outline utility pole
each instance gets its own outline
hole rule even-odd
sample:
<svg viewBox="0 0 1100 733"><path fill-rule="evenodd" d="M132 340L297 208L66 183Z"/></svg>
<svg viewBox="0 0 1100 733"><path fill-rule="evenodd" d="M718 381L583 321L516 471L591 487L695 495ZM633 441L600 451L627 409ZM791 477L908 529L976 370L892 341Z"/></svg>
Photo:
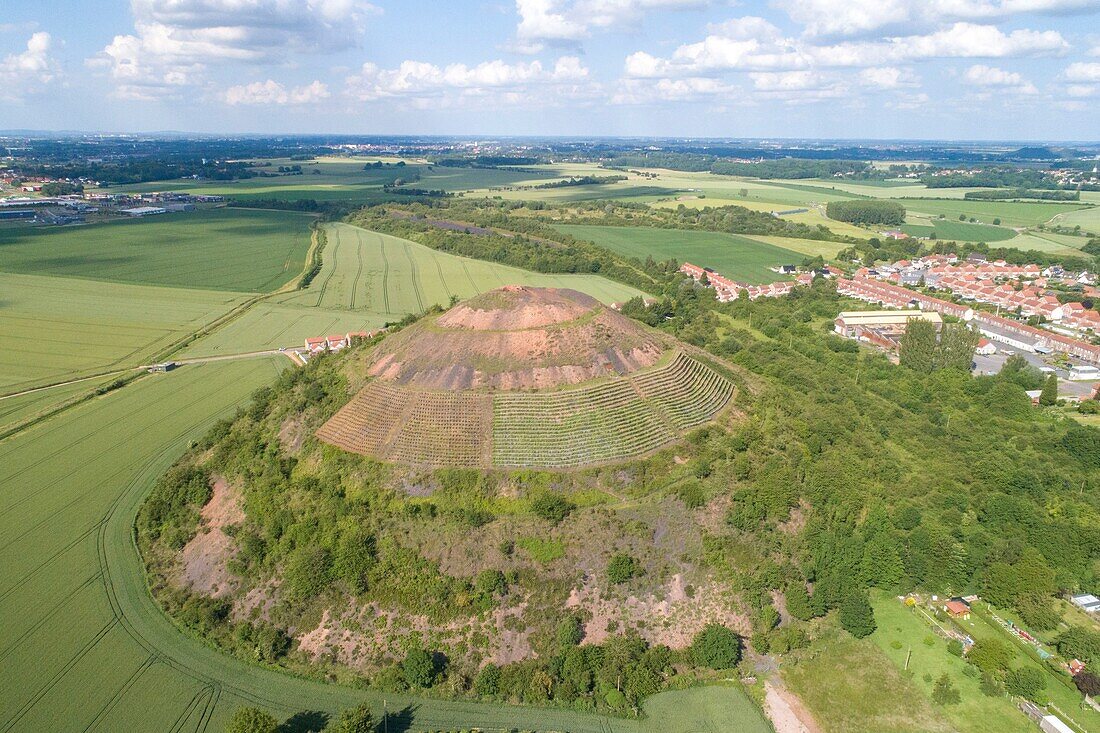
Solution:
<svg viewBox="0 0 1100 733"><path fill-rule="evenodd" d="M910 646L908 650L906 659L904 667L904 671L907 671L911 657L912 647Z"/></svg>

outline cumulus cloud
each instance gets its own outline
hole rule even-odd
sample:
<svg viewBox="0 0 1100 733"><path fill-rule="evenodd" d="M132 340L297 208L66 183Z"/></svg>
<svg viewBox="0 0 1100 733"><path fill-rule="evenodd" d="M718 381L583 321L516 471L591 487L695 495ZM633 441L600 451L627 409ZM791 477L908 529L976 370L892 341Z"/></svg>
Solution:
<svg viewBox="0 0 1100 733"><path fill-rule="evenodd" d="M975 65L968 68L962 76L964 82L973 86L988 88L1000 88L1004 90L1022 94L1036 94L1038 91L1034 85L1022 77L1019 73L1011 72L995 67L984 65Z"/></svg>
<svg viewBox="0 0 1100 733"><path fill-rule="evenodd" d="M1021 29L1006 33L995 26L960 22L925 35L890 37L873 41L851 41L828 45L816 45L801 39L784 37L775 26L760 18L744 18L712 28L712 33L700 42L681 45L667 58L656 57L644 52L637 52L626 57L624 72L631 77L696 76L731 71L792 71L818 68L873 67L940 58L1008 58L1062 54L1070 46L1058 32Z"/></svg>
<svg viewBox="0 0 1100 733"><path fill-rule="evenodd" d="M1065 70L1064 75L1067 80L1077 82L1091 82L1100 83L1100 62L1076 62L1069 65Z"/></svg>
<svg viewBox="0 0 1100 733"><path fill-rule="evenodd" d="M264 62L284 58L287 52L326 52L345 49L358 43L364 31L367 18L377 10L364 0L131 0L135 33L115 36L105 48L86 62L90 67L106 71L116 83L116 93L120 96L134 98L154 98L173 88L194 83L211 64Z"/></svg>
<svg viewBox="0 0 1100 733"><path fill-rule="evenodd" d="M1100 9L1100 0L776 0L775 5L787 13L791 19L805 27L808 36L818 37L863 35L879 29L909 27L916 25L930 26L944 22L986 20L995 20L1023 14L1055 14L1095 12Z"/></svg>
<svg viewBox="0 0 1100 733"><path fill-rule="evenodd" d="M347 77L347 93L358 101L372 101L389 98L432 99L444 104L455 101L450 95L469 97L484 97L491 94L498 100L512 102L522 100L535 101L531 96L539 91L554 91L542 97L545 102L564 96L577 97L586 95L590 90L588 81L589 71L575 56L562 56L550 68L538 61L510 64L498 59L471 66L461 63L442 66L424 62L409 60L392 69L383 69L372 63L365 63L358 73Z"/></svg>
<svg viewBox="0 0 1100 733"><path fill-rule="evenodd" d="M230 87L224 92L224 101L230 105L270 105L305 104L328 98L330 94L327 85L317 80L308 85L288 89L274 80L269 79L265 81Z"/></svg>
<svg viewBox="0 0 1100 733"><path fill-rule="evenodd" d="M516 0L516 10L519 18L512 50L525 53L539 53L548 45L574 43L590 36L594 30L603 30L634 25L649 11L662 10L673 10L702 7L710 0Z"/></svg>
<svg viewBox="0 0 1100 733"><path fill-rule="evenodd" d="M48 32L36 32L31 35L22 52L9 54L0 61L0 99L13 100L20 98L34 89L55 79L58 73L56 64L50 55L52 39Z"/></svg>

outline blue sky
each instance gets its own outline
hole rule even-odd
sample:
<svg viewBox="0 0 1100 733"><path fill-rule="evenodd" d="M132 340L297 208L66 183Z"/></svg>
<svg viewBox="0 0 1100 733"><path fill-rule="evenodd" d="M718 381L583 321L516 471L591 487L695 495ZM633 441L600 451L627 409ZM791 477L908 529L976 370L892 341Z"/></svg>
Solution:
<svg viewBox="0 0 1100 733"><path fill-rule="evenodd" d="M298 132L425 134L663 135L667 136L1098 140L1100 130L1100 0L450 0L446 2L366 0L51 0L45 2L5 2L0 19L0 129L69 129L111 131Z"/></svg>

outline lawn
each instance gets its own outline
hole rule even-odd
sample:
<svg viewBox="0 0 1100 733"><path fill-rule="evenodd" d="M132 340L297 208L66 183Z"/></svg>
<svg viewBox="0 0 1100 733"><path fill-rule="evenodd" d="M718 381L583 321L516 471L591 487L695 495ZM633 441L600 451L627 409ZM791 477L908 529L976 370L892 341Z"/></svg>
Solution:
<svg viewBox="0 0 1100 733"><path fill-rule="evenodd" d="M452 295L464 299L484 291L511 284L574 288L606 302L622 301L639 294L637 290L593 274L544 274L444 253L410 241L344 224L329 224L328 243L322 255L322 270L306 290L277 295L250 308L246 314L188 348L187 356L232 353L284 346L300 346L306 337L381 327L410 313L417 313L435 304L446 305Z"/></svg>
<svg viewBox="0 0 1100 733"><path fill-rule="evenodd" d="M975 224L947 219L915 219L918 223L901 225L901 230L913 236L926 237L934 232L937 239L949 241L994 242L1000 242L1014 238L1017 234L1014 230L999 226L980 224Z"/></svg>
<svg viewBox="0 0 1100 733"><path fill-rule="evenodd" d="M800 253L742 236L714 232L628 227L574 225L558 225L559 229L580 239L588 240L621 254L642 259L651 256L657 260L675 259L680 262L689 262L704 267L709 267L728 278L753 283L766 283L785 279L768 268L782 264L796 264L805 258Z"/></svg>
<svg viewBox="0 0 1100 733"><path fill-rule="evenodd" d="M78 227L0 229L0 271L72 277L116 282L244 292L270 292L301 276L310 242L310 216L291 212L245 210L224 208Z"/></svg>
<svg viewBox="0 0 1100 733"><path fill-rule="evenodd" d="M962 659L948 653L946 641L934 635L928 622L917 615L918 611L906 607L894 597L878 594L873 600L878 629L871 639L899 670L903 670L908 656L913 682L926 697L930 696L933 683L946 672L961 695L961 704L942 707L943 713L960 733L1029 733L1035 728L1007 697L991 698L980 693L978 679L963 674L969 665Z"/></svg>
<svg viewBox="0 0 1100 733"><path fill-rule="evenodd" d="M59 277L0 273L0 395L88 375L148 363L157 352L229 311L248 296L221 291L157 287Z"/></svg>
<svg viewBox="0 0 1100 733"><path fill-rule="evenodd" d="M180 632L152 601L145 586L144 569L132 541L133 518L152 483L215 418L235 411L251 391L269 382L288 361L269 359L186 366L168 374L146 376L128 387L77 407L0 444L0 619L0 731L86 730L223 730L232 711L245 704L266 707L283 719L304 711L332 712L365 701L380 711L384 696L390 711L400 712L390 730L514 729L584 733L638 733L638 721L605 718L573 711L427 699L370 692L288 676L231 658ZM654 715L693 727L661 730L726 730L732 714L750 731L766 729L733 689L725 700L716 692L671 693L654 698Z"/></svg>
<svg viewBox="0 0 1100 733"><path fill-rule="evenodd" d="M950 200L915 198L896 198L908 211L935 216L942 214L948 219L958 220L960 214L986 224L993 224L993 219L998 218L1004 227L1017 227L1034 226L1046 222L1060 214L1065 215L1088 205L1079 203L1055 203L1000 201L979 201L958 199Z"/></svg>
<svg viewBox="0 0 1100 733"><path fill-rule="evenodd" d="M924 697L916 681L909 679L893 666L876 645L868 640L858 640L841 631L827 631L811 647L798 653L796 664L784 668L783 677L789 688L799 696L826 733L944 733L954 730L937 707Z"/></svg>

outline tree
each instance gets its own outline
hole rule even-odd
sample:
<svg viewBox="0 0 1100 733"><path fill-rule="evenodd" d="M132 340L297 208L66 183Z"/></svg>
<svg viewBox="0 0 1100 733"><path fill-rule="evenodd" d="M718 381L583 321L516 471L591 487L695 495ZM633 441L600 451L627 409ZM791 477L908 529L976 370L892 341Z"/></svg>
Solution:
<svg viewBox="0 0 1100 733"><path fill-rule="evenodd" d="M714 669L727 669L736 665L740 661L742 640L735 632L720 624L710 624L700 631L694 639L691 648L691 657L696 666Z"/></svg>
<svg viewBox="0 0 1100 733"><path fill-rule="evenodd" d="M936 365L936 357L937 347L935 326L930 322L912 317L908 322L906 328L899 345L899 360L902 365L919 373L927 374L932 372Z"/></svg>
<svg viewBox="0 0 1100 733"><path fill-rule="evenodd" d="M1074 682L1080 692L1090 697L1094 697L1100 694L1100 677L1087 670L1085 670L1078 673L1074 678Z"/></svg>
<svg viewBox="0 0 1100 733"><path fill-rule="evenodd" d="M1012 670L1005 676L1005 689L1009 694L1023 697L1034 702L1042 702L1042 693L1045 688L1045 674L1043 670L1029 666Z"/></svg>
<svg viewBox="0 0 1100 733"><path fill-rule="evenodd" d="M957 369L962 371L969 372L973 362L974 352L980 338L980 332L963 323L944 324L941 332L936 361L936 369Z"/></svg>
<svg viewBox="0 0 1100 733"><path fill-rule="evenodd" d="M410 687L419 688L426 688L431 686L438 671L433 655L424 649L416 648L408 651L402 665L403 676Z"/></svg>
<svg viewBox="0 0 1100 733"><path fill-rule="evenodd" d="M374 716L369 707L364 703L353 708L343 711L338 719L325 728L325 733L374 733L377 726Z"/></svg>
<svg viewBox="0 0 1100 733"><path fill-rule="evenodd" d="M787 611L797 619L805 621L813 618L814 612L809 595L806 589L805 583L799 580L792 584L785 592L785 602Z"/></svg>
<svg viewBox="0 0 1100 733"><path fill-rule="evenodd" d="M580 618L574 614L570 614L559 623L556 636L559 648L564 649L577 646L583 638L584 632L584 626Z"/></svg>
<svg viewBox="0 0 1100 733"><path fill-rule="evenodd" d="M841 626L847 631L858 638L863 638L876 631L877 625L866 589L860 588L851 588L842 601L839 610L839 618Z"/></svg>
<svg viewBox="0 0 1100 733"><path fill-rule="evenodd" d="M641 574L641 568L639 562L633 557L625 553L617 553L610 559L607 569L607 575L608 579L611 583L618 584L624 583Z"/></svg>
<svg viewBox="0 0 1100 733"><path fill-rule="evenodd" d="M252 707L240 707L234 713L226 729L227 733L275 733L278 729L278 720L265 711Z"/></svg>
<svg viewBox="0 0 1100 733"><path fill-rule="evenodd" d="M1057 404L1058 394L1058 380L1056 374L1050 374L1043 386L1039 398L1039 404L1045 406L1052 406Z"/></svg>
<svg viewBox="0 0 1100 733"><path fill-rule="evenodd" d="M490 697L498 694L502 676L501 668L495 664L489 663L484 666L479 672L474 682L474 689L477 694L482 697Z"/></svg>
<svg viewBox="0 0 1100 733"><path fill-rule="evenodd" d="M933 701L941 705L947 705L958 704L961 700L960 692L953 685L946 671L936 681L933 687L932 694Z"/></svg>
<svg viewBox="0 0 1100 733"><path fill-rule="evenodd" d="M531 500L531 510L538 516L554 524L560 523L575 508L574 504L558 494L545 492L538 495Z"/></svg>
<svg viewBox="0 0 1100 733"><path fill-rule="evenodd" d="M966 656L967 661L975 666L989 677L994 677L1007 670L1014 656L1012 650L1002 641L995 639L978 639L971 647Z"/></svg>
<svg viewBox="0 0 1100 733"><path fill-rule="evenodd" d="M865 545L862 563L862 568L865 580L869 583L877 587L886 589L891 588L898 584L904 574L904 566L901 559L897 541L889 532L879 532Z"/></svg>

